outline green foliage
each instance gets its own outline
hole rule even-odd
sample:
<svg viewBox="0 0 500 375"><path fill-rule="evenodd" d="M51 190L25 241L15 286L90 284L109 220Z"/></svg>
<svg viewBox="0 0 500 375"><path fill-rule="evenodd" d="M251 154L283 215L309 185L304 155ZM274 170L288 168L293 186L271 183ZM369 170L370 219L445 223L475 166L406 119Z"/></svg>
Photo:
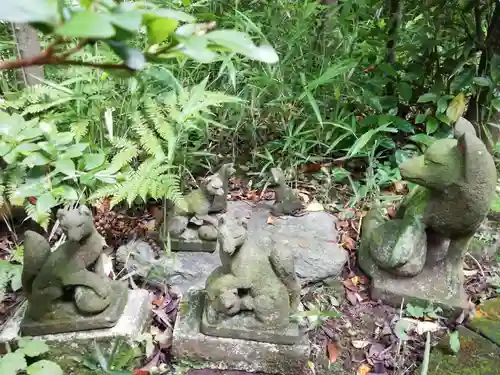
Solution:
<svg viewBox="0 0 500 375"><path fill-rule="evenodd" d="M437 314L442 311L442 309L438 307L434 307L431 305L427 306L426 308L408 303L406 306L406 314L409 316L416 318L425 318L425 317L433 319L438 319L441 317Z"/></svg>
<svg viewBox="0 0 500 375"><path fill-rule="evenodd" d="M22 286L21 281L22 265L10 263L9 261L5 260L0 260L0 302L4 299L6 291L9 290L15 292L21 289Z"/></svg>
<svg viewBox="0 0 500 375"><path fill-rule="evenodd" d="M450 347L454 353L458 353L460 350L460 344L459 335L459 331L455 331L449 334L449 341Z"/></svg>
<svg viewBox="0 0 500 375"><path fill-rule="evenodd" d="M40 121L36 118L26 121L21 115L15 114L10 115L6 112L0 111L1 128L0 155L6 164L5 168L1 171L0 184L5 195L11 205L25 205L28 215L46 229L50 216L50 210L61 203L74 202L84 199L81 193L87 187L93 188L104 183L116 183L120 177L117 170L112 173L106 169L108 164L100 153L96 153L92 164L88 164L89 156L89 144L75 141L73 132L61 132L51 123ZM95 161L103 161L98 165Z"/></svg>
<svg viewBox="0 0 500 375"><path fill-rule="evenodd" d="M49 348L43 340L36 338L23 337L19 341L19 347L17 350L8 353L4 356L0 358L0 373L4 375L14 375L23 373L27 373L29 375L63 375L63 372L59 365L49 360L39 358L40 356L45 355L49 352Z"/></svg>

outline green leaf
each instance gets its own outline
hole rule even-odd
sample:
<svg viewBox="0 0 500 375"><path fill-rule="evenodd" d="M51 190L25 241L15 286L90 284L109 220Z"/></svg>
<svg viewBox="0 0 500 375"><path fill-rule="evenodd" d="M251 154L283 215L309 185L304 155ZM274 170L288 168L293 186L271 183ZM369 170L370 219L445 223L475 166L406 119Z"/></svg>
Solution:
<svg viewBox="0 0 500 375"><path fill-rule="evenodd" d="M410 136L411 137L407 138L414 142L426 145L426 146L430 146L435 140L436 142L436 138L430 136L426 134L421 133Z"/></svg>
<svg viewBox="0 0 500 375"><path fill-rule="evenodd" d="M40 149L40 147L35 143L23 143L19 145L14 149L14 153L28 154L34 151L36 151Z"/></svg>
<svg viewBox="0 0 500 375"><path fill-rule="evenodd" d="M109 18L111 23L123 29L134 33L134 32L138 31L142 23L142 12L136 11L132 11L128 11L109 14Z"/></svg>
<svg viewBox="0 0 500 375"><path fill-rule="evenodd" d="M426 118L426 114L417 114L416 119L415 117L415 122L416 124L420 124L424 122Z"/></svg>
<svg viewBox="0 0 500 375"><path fill-rule="evenodd" d="M10 273L10 279L11 277L10 283L11 289L15 292L21 289L22 287L22 266L16 265L12 265L12 267Z"/></svg>
<svg viewBox="0 0 500 375"><path fill-rule="evenodd" d="M48 164L51 161L40 152L34 152L25 158L22 162L22 164L26 165L29 167L44 165Z"/></svg>
<svg viewBox="0 0 500 375"><path fill-rule="evenodd" d="M47 360L42 360L37 362L36 362L29 366L26 371L27 371L28 375L64 375L63 371L59 365L51 361Z"/></svg>
<svg viewBox="0 0 500 375"><path fill-rule="evenodd" d="M128 47L124 42L118 41L108 40L106 42L115 53L118 56L122 59L127 67L131 69L136 71L144 69L146 65L146 60L144 56L141 51L135 48Z"/></svg>
<svg viewBox="0 0 500 375"><path fill-rule="evenodd" d="M426 133L429 135L434 133L438 128L438 120L433 117L432 117L428 119L426 126Z"/></svg>
<svg viewBox="0 0 500 375"><path fill-rule="evenodd" d="M152 11L149 10L144 13L144 17L147 22L151 20L159 17L173 19L184 22L191 23L195 22L196 18L184 12L172 9L167 9L159 8L161 9L156 9Z"/></svg>
<svg viewBox="0 0 500 375"><path fill-rule="evenodd" d="M53 2L37 0L4 0L2 3L2 10L0 14L0 20L16 23L29 23L34 22L54 24L58 21L57 3Z"/></svg>
<svg viewBox="0 0 500 375"><path fill-rule="evenodd" d="M492 84L491 80L487 77L475 77L473 81L474 83L475 84L482 87L490 87Z"/></svg>
<svg viewBox="0 0 500 375"><path fill-rule="evenodd" d="M164 18L157 18L147 24L148 37L150 44L158 44L166 40L170 35L174 33L180 21L174 19Z"/></svg>
<svg viewBox="0 0 500 375"><path fill-rule="evenodd" d="M23 350L26 356L31 357L36 357L49 351L49 347L43 340L38 338L34 338L22 337L19 341L19 345Z"/></svg>
<svg viewBox="0 0 500 375"><path fill-rule="evenodd" d="M449 105L446 111L446 116L450 119L452 123L455 123L461 117L465 110L466 106L466 99L464 94L463 93L459 93L452 101Z"/></svg>
<svg viewBox="0 0 500 375"><path fill-rule="evenodd" d="M68 176L74 176L76 171L74 162L70 159L60 159L62 160L57 160L55 164L57 170Z"/></svg>
<svg viewBox="0 0 500 375"><path fill-rule="evenodd" d="M418 306L413 306L413 305L408 303L406 307L406 311L409 316L416 318L422 318L424 315L425 308Z"/></svg>
<svg viewBox="0 0 500 375"><path fill-rule="evenodd" d="M437 113L444 113L446 110L448 106L448 97L444 96L440 98L439 99L437 103Z"/></svg>
<svg viewBox="0 0 500 375"><path fill-rule="evenodd" d="M500 83L500 55L498 54L493 54L493 55L490 62L490 71L493 82L496 85Z"/></svg>
<svg viewBox="0 0 500 375"><path fill-rule="evenodd" d="M436 94L432 93L427 93L420 96L417 102L420 103L426 103L431 102L435 103L438 97Z"/></svg>
<svg viewBox="0 0 500 375"><path fill-rule="evenodd" d="M104 162L105 160L105 156L102 152L97 154L86 154L84 155L85 169L87 171L94 169L101 166Z"/></svg>
<svg viewBox="0 0 500 375"><path fill-rule="evenodd" d="M111 23L110 17L106 14L88 11L89 10L84 10L77 13L74 13L71 19L55 30L55 33L60 36L74 38L106 39L115 36L115 30Z"/></svg>
<svg viewBox="0 0 500 375"><path fill-rule="evenodd" d="M65 152L61 157L61 159L72 158L80 157L83 155L83 151L88 147L88 143L77 143L67 148Z"/></svg>
<svg viewBox="0 0 500 375"><path fill-rule="evenodd" d="M411 87L408 83L404 82L399 82L398 84L398 88L399 94L404 101L410 102L412 97L413 92Z"/></svg>
<svg viewBox="0 0 500 375"><path fill-rule="evenodd" d="M472 84L475 74L475 68L467 68L455 77L450 84L450 89L452 93L457 92L468 86Z"/></svg>
<svg viewBox="0 0 500 375"><path fill-rule="evenodd" d="M60 132L54 134L50 137L54 144L59 146L62 145L66 145L72 142L74 138L74 134L71 132Z"/></svg>
<svg viewBox="0 0 500 375"><path fill-rule="evenodd" d="M19 371L26 370L27 364L23 351L18 350L17 351L8 353L0 358L0 374L5 375L16 375Z"/></svg>
<svg viewBox="0 0 500 375"><path fill-rule="evenodd" d="M39 213L45 213L58 204L51 192L46 192L38 197L37 200L36 204L36 208Z"/></svg>
<svg viewBox="0 0 500 375"><path fill-rule="evenodd" d="M460 351L460 347L459 332L457 331L450 333L449 337L449 341L450 347L454 353L458 353Z"/></svg>
<svg viewBox="0 0 500 375"><path fill-rule="evenodd" d="M409 339L407 332L411 325L411 324L412 323L405 319L401 319L396 322L394 329L394 332L398 338L402 341L405 341Z"/></svg>
<svg viewBox="0 0 500 375"><path fill-rule="evenodd" d="M500 111L500 98L497 98L492 100L491 104L495 110Z"/></svg>
<svg viewBox="0 0 500 375"><path fill-rule="evenodd" d="M61 198L65 201L67 202L78 201L79 198L78 193L73 187L66 185L61 185L53 189L53 193L56 197L60 197Z"/></svg>
<svg viewBox="0 0 500 375"><path fill-rule="evenodd" d="M255 60L271 64L279 62L279 58L274 48L268 45L257 47L246 33L234 30L216 30L206 34L206 38L212 42L229 49L233 52L241 54Z"/></svg>

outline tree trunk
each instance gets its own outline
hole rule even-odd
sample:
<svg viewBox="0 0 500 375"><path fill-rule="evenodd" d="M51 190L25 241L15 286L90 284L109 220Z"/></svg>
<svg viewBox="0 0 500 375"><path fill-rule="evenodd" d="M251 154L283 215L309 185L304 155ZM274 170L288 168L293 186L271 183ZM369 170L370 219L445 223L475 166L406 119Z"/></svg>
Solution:
<svg viewBox="0 0 500 375"><path fill-rule="evenodd" d="M38 55L41 53L41 49L40 42L38 38L36 30L27 24L12 24L13 35L17 50L18 59L21 59ZM19 70L19 81L25 86L31 86L40 82L39 79L44 79L44 70L43 66L34 66L32 67L26 67Z"/></svg>

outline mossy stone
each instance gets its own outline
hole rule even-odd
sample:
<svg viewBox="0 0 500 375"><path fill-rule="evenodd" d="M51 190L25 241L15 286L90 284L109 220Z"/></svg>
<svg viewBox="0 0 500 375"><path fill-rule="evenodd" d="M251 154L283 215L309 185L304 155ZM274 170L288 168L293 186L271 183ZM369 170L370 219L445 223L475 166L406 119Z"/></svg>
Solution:
<svg viewBox="0 0 500 375"><path fill-rule="evenodd" d="M434 350L431 354L428 371L428 375L500 375L500 348L480 335L462 326L459 327L460 352L456 355L449 355L438 349ZM420 369L416 370L415 375L420 374ZM445 336L444 340L450 339Z"/></svg>
<svg viewBox="0 0 500 375"><path fill-rule="evenodd" d="M482 312L481 317L475 318L469 322L468 327L472 330L480 334L500 346L500 297L499 297L485 301L480 307Z"/></svg>

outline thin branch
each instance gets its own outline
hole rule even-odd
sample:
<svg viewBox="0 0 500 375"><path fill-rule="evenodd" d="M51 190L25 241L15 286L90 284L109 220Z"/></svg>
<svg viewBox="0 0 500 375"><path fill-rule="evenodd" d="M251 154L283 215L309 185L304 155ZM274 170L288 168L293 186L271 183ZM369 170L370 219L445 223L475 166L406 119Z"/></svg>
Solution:
<svg viewBox="0 0 500 375"><path fill-rule="evenodd" d="M102 63L95 63L75 60L71 60L61 59L55 56L49 57L42 55L32 57L19 60L15 60L0 62L0 70L7 69L14 69L32 66L51 65L64 65L81 66L98 68L105 69L113 69L132 70L124 64Z"/></svg>

